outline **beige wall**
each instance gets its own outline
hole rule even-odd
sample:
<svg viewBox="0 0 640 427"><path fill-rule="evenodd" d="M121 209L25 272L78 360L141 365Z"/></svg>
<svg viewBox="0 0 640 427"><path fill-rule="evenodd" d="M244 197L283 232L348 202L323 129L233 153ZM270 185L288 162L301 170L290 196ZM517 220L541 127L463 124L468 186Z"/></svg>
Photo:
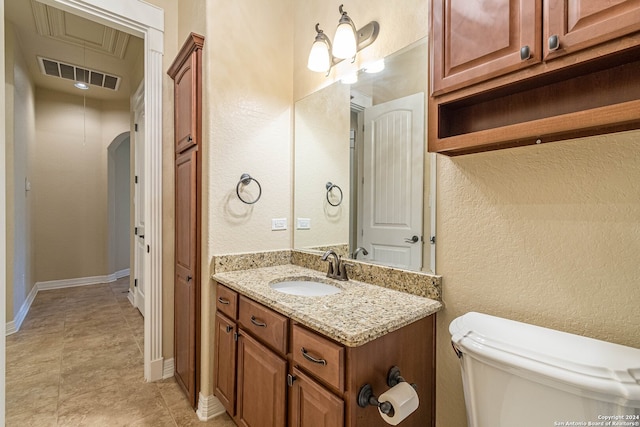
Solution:
<svg viewBox="0 0 640 427"><path fill-rule="evenodd" d="M31 179L33 156L35 145L35 109L34 105L35 89L24 58L17 43L12 24L6 24L6 94L5 103L8 107L6 113L6 138L7 143L6 152L7 160L6 164L7 230L7 268L6 313L7 321L12 321L25 302L35 283L34 276L32 218L32 200L31 193L25 191L25 182Z"/></svg>
<svg viewBox="0 0 640 427"><path fill-rule="evenodd" d="M34 235L35 239L36 281L45 281L95 276L107 274L107 234L107 147L116 136L129 130L129 102L97 101L87 98L85 103L82 96L74 96L39 88L36 92L36 138L38 147L36 151L32 187L32 194L34 198Z"/></svg>
<svg viewBox="0 0 640 427"><path fill-rule="evenodd" d="M293 31L291 20L282 20L293 8L293 0L229 2L216 1L206 2L206 22L203 61L203 209L202 275L201 388L205 396L212 394L211 379L211 346L213 330L210 309L214 295L209 276L209 262L214 254L220 254L289 248L291 244L291 225L287 231L271 231L271 218L291 217L292 56L293 48L291 35ZM245 205L236 198L235 189L241 174L246 172L259 180L263 191L261 199L255 205ZM197 33L202 29L202 22L196 18L192 24ZM185 13L202 12L201 7L193 8L187 4ZM179 22L192 22L182 16ZM186 29L180 29L181 33L187 34Z"/></svg>
<svg viewBox="0 0 640 427"><path fill-rule="evenodd" d="M443 275L443 297L445 309L438 314L437 379L437 406L438 426L465 426L464 404L458 362L449 345L448 325L456 317L469 311L477 311L640 348L640 310L636 309L640 297L638 257L640 245L640 131L562 142L453 158L438 156L438 225L437 272Z"/></svg>

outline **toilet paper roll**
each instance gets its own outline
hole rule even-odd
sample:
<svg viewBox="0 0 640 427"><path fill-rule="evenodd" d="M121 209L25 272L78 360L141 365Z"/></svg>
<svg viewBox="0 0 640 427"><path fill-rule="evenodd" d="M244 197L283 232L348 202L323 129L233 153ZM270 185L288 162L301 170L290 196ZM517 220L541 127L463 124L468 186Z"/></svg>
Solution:
<svg viewBox="0 0 640 427"><path fill-rule="evenodd" d="M390 402L394 409L392 417L383 413L378 409L384 421L391 425L397 425L401 422L417 409L419 405L419 398L415 389L408 382L401 382L378 397L378 402Z"/></svg>

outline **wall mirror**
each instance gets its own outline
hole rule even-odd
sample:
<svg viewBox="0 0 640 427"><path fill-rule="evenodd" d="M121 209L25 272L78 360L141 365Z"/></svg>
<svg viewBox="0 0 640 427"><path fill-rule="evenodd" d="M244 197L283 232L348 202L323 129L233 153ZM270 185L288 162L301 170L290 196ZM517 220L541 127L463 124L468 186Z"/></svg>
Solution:
<svg viewBox="0 0 640 427"><path fill-rule="evenodd" d="M336 82L296 102L295 117L294 248L298 250L322 251L333 249L344 257L406 269L435 273L435 155L426 152L426 128L425 97L427 90L427 41L423 39L385 58L382 71L380 63L357 72L357 81L352 83Z"/></svg>

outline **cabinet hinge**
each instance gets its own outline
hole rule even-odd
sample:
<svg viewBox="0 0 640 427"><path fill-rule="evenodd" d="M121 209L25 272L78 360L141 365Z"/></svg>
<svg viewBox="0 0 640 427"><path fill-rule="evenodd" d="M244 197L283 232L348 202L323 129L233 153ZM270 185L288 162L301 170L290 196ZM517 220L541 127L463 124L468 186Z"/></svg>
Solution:
<svg viewBox="0 0 640 427"><path fill-rule="evenodd" d="M291 374L287 374L287 385L290 387L294 386L293 385L293 384L297 378L297 377Z"/></svg>
<svg viewBox="0 0 640 427"><path fill-rule="evenodd" d="M236 332L235 331L233 337L234 341L238 342L236 341L238 341L238 333Z"/></svg>

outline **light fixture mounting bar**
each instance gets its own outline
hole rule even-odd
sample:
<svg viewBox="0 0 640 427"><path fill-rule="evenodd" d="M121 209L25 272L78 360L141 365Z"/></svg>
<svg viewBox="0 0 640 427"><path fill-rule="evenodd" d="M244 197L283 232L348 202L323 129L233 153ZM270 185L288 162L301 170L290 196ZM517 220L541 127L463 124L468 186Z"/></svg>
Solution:
<svg viewBox="0 0 640 427"><path fill-rule="evenodd" d="M357 38L357 51L361 50L372 44L376 39L379 33L379 25L377 21L371 21L363 27L356 32Z"/></svg>

